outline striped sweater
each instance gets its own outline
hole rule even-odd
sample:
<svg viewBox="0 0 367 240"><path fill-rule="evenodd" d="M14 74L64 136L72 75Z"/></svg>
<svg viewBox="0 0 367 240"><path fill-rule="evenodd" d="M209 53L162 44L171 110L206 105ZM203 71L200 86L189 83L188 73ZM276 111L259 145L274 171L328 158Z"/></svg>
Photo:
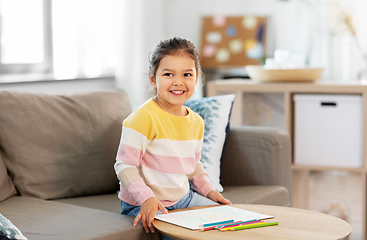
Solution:
<svg viewBox="0 0 367 240"><path fill-rule="evenodd" d="M188 116L175 116L168 113L163 110L151 99L131 113L129 117L124 120L120 143L116 158L115 169L118 178L120 182L120 189L119 198L124 201L132 205L139 206L149 198L156 197L166 207L173 205L179 201L189 190L189 180L191 181L195 189L204 196L214 189L213 185L209 181L200 161L203 138L204 125L203 118L188 108Z"/></svg>

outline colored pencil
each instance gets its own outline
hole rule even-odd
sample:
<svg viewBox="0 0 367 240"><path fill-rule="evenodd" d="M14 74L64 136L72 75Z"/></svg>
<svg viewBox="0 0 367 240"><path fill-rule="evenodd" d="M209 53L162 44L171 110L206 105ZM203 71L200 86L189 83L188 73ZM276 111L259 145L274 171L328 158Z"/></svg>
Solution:
<svg viewBox="0 0 367 240"><path fill-rule="evenodd" d="M238 226L228 227L227 227L219 229L221 231L229 231L236 227L243 226L253 226L265 223L262 221L256 221L258 222L246 223Z"/></svg>
<svg viewBox="0 0 367 240"><path fill-rule="evenodd" d="M253 224L260 223L264 221L258 220L254 220L256 221L246 222L241 222L234 224L225 225L224 227L216 228L219 230L226 229L230 229L234 227L239 226Z"/></svg>
<svg viewBox="0 0 367 240"><path fill-rule="evenodd" d="M200 225L199 227L207 227L221 225L228 223L231 223L235 221L233 220L227 220L225 221L217 222L205 224Z"/></svg>
<svg viewBox="0 0 367 240"><path fill-rule="evenodd" d="M244 221L236 221L234 222L221 225L219 225L215 226L215 230L216 229L227 226L239 223L242 223Z"/></svg>
<svg viewBox="0 0 367 240"><path fill-rule="evenodd" d="M243 221L237 221L235 222L229 223L221 225L217 225L203 228L200 228L200 231L203 231L201 232L215 229L218 229L225 226L233 226L231 225L237 226L241 223L243 223Z"/></svg>
<svg viewBox="0 0 367 240"><path fill-rule="evenodd" d="M209 226L211 227L200 228L200 231L203 231L201 232L205 231L212 230L217 228L217 226Z"/></svg>
<svg viewBox="0 0 367 240"><path fill-rule="evenodd" d="M278 225L278 222L272 222L268 223L263 223L253 224L241 226L235 227L230 229L230 231L235 231L237 230L248 229L262 227L269 226Z"/></svg>

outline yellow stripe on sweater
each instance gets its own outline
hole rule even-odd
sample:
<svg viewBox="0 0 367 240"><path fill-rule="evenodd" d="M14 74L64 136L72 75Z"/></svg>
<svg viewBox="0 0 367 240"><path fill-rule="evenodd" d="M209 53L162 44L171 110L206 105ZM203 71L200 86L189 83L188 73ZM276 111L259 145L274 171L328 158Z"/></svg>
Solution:
<svg viewBox="0 0 367 240"><path fill-rule="evenodd" d="M191 109L187 108L190 113L186 116L175 116L168 113L161 109L153 100L149 100L144 104L133 112L123 123L124 128L130 128L146 136L149 141L154 138L157 139L167 139L180 141L191 140L196 140L200 141L202 138L204 129L203 125L204 125L202 118L198 114L194 113Z"/></svg>

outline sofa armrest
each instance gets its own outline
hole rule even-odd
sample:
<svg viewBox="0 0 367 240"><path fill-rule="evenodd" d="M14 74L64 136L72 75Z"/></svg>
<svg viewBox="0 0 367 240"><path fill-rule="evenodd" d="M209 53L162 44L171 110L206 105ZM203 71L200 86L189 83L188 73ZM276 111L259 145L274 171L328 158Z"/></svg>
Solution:
<svg viewBox="0 0 367 240"><path fill-rule="evenodd" d="M223 186L254 185L277 185L284 186L289 192L290 197L291 195L291 146L289 134L285 131L280 129L267 127L239 126L231 126L229 134L227 138L221 168L221 182Z"/></svg>

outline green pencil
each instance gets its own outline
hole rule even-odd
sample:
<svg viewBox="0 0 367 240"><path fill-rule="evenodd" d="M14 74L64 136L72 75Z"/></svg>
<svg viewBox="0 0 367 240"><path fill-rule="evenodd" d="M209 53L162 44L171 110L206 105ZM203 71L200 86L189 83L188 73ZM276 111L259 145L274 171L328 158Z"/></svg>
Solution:
<svg viewBox="0 0 367 240"><path fill-rule="evenodd" d="M231 229L229 230L232 231L233 231L245 229L255 228L269 226L278 225L278 222L271 222L269 223L259 223L259 224L238 226Z"/></svg>

